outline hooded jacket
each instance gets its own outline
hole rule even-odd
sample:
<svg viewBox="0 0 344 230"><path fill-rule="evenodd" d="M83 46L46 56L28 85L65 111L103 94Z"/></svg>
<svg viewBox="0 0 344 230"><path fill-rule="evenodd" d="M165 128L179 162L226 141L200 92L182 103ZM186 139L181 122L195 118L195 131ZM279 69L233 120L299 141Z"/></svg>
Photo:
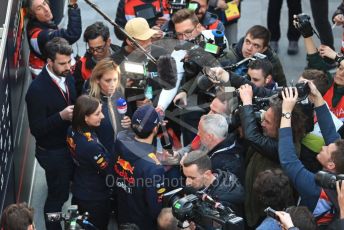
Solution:
<svg viewBox="0 0 344 230"><path fill-rule="evenodd" d="M210 196L216 201L219 202L225 206L230 207L234 211L237 216L242 216L242 208L245 196L243 187L240 183L238 179L235 175L227 171L217 170L214 171L216 178L213 182L204 192Z"/></svg>
<svg viewBox="0 0 344 230"><path fill-rule="evenodd" d="M82 32L80 8L74 9L68 9L68 22L67 29L61 28L60 30L53 22L49 23L45 23L41 22L36 19L32 19L28 22L27 27L27 36L29 41L30 53L30 66L36 69L42 69L46 58L45 47L46 43L55 37L61 37L67 40L71 44L75 43L80 37ZM34 74L38 75L38 71Z"/></svg>
<svg viewBox="0 0 344 230"><path fill-rule="evenodd" d="M286 77L285 77L282 65L276 53L269 47L268 47L266 51L262 53L267 56L268 60L272 63L273 68L272 73L273 80L278 83L279 86L286 86ZM234 44L233 44L229 47L229 51L220 59L221 63L225 66L229 65L234 64L244 59L242 52L242 49L245 37L244 37L240 39L238 43ZM246 68L246 70L245 75L247 72L247 64L243 64L237 68Z"/></svg>

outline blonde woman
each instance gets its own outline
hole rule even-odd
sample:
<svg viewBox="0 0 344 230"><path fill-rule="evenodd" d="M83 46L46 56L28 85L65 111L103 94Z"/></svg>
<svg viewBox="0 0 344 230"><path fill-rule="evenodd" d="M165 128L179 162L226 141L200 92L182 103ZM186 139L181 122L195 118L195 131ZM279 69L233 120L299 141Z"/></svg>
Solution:
<svg viewBox="0 0 344 230"><path fill-rule="evenodd" d="M97 127L96 132L100 141L105 147L109 153L113 154L114 141L118 132L125 128L129 128L131 124L131 120L128 116L124 116L118 113L116 105L117 100L122 97L123 99L123 90L121 84L121 79L119 66L114 62L110 59L104 59L99 61L93 70L91 77L89 81L89 95L98 99L103 103L102 111L105 116L101 123L99 127Z"/></svg>

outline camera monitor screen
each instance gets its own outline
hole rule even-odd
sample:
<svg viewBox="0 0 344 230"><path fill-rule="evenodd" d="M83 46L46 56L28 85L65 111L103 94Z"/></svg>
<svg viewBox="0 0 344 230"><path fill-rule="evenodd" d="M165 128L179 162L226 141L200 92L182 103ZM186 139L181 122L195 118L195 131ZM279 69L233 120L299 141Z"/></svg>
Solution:
<svg viewBox="0 0 344 230"><path fill-rule="evenodd" d="M156 11L154 7L150 4L146 4L142 5L134 7L136 17L141 17L146 19L147 20L152 19L156 17Z"/></svg>
<svg viewBox="0 0 344 230"><path fill-rule="evenodd" d="M207 43L206 42L204 49L205 51L213 54L218 54L219 48L218 46L213 44Z"/></svg>

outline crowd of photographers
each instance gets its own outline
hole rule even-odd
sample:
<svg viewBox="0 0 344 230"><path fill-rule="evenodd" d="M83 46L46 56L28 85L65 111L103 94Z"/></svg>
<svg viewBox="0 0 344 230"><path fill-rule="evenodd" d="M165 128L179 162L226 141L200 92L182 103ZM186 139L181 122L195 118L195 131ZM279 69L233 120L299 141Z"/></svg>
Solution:
<svg viewBox="0 0 344 230"><path fill-rule="evenodd" d="M76 0L69 0L67 28L58 28L53 22L53 17L47 0L29 0L30 16L27 31L30 48L30 69L34 78L26 94L30 130L36 141L36 159L45 171L48 193L44 209L47 230L61 229L60 221L65 221L65 226L79 225L80 229L106 229L112 215L121 229L310 229L344 229L344 187L340 184L344 177L344 141L340 138L343 134L344 104L344 55L325 45L316 48L313 38L315 32L308 16L304 14L294 15L293 26L303 36L307 55L307 65L297 84L287 87L287 80L279 57L269 45L272 33L262 25L252 25L238 41L227 32L236 30L236 21L227 20L227 1L184 0L123 0L119 1L114 28L117 38L123 41L122 47L111 43L109 28L99 21L90 25L82 32L80 10ZM9 206L4 212L1 221L2 229L19 229L21 223L24 229L33 229L32 210L23 204ZM73 61L71 45L83 35L87 48L86 54ZM58 214L69 196L71 180L72 201L73 208L69 215ZM333 17L335 25L344 25L343 6L339 5ZM333 75L331 71L333 61L338 65ZM102 13L95 5L86 1L97 11ZM228 4L237 4L240 10L239 0Z"/></svg>

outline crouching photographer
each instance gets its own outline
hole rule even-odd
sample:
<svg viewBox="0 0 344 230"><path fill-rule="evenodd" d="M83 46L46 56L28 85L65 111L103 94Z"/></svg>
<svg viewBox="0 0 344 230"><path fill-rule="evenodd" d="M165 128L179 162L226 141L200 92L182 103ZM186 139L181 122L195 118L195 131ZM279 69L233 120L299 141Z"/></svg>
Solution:
<svg viewBox="0 0 344 230"><path fill-rule="evenodd" d="M229 172L218 170L215 172L211 172L211 162L206 153L197 150L189 153L182 159L181 164L183 168L183 172L186 177L186 187L178 194L164 194L164 201L167 205L172 206L172 212L181 224L185 221L191 221L196 224L196 229L244 229L243 220L240 215L244 198L244 191L241 185L235 175ZM183 193L188 195L183 197Z"/></svg>
<svg viewBox="0 0 344 230"><path fill-rule="evenodd" d="M316 181L320 182L325 180L319 180L319 175L317 176L313 173L307 170L297 156L295 147L293 143L294 136L291 130L291 118L295 117L294 109L298 96L298 92L292 88L286 88L282 93L283 100L282 107L282 115L279 133L279 159L283 170L293 183L301 198L300 205L306 205L316 218L319 229L326 229L336 219L338 219L339 211L336 207L337 196L334 191L326 188L323 183L317 183ZM325 140L325 145L316 157L322 166L324 171L329 172L336 175L344 173L344 142L336 131L328 108L320 93L312 82L309 81L308 84L310 88L309 100L314 104L317 117L321 131Z"/></svg>

